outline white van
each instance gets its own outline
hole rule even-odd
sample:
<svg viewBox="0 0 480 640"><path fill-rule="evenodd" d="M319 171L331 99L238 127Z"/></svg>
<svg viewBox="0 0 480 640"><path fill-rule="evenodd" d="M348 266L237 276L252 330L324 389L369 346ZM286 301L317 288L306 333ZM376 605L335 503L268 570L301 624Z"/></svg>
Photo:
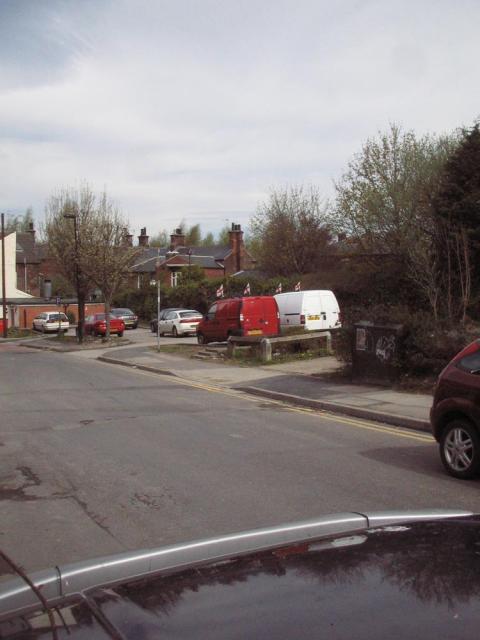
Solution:
<svg viewBox="0 0 480 640"><path fill-rule="evenodd" d="M336 298L333 292L328 290L308 290L304 291L282 293L274 296L279 309L281 331L283 332L290 327L302 327L306 330L312 331L319 330L326 330L342 326L339 317L340 309Z"/></svg>

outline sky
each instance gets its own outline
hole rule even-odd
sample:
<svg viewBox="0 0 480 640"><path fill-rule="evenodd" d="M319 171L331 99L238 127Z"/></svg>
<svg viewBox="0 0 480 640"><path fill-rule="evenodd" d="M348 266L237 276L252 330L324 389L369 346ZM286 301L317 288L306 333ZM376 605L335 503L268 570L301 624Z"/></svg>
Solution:
<svg viewBox="0 0 480 640"><path fill-rule="evenodd" d="M273 189L294 185L315 185L327 200L334 197L334 185L365 141L396 123L419 134L451 132L458 127L471 126L480 113L480 85L478 78L480 3L476 0L334 0L0 0L0 211L20 215L30 205L40 225L48 198L63 188L77 188L85 181L95 192L108 191L137 236L143 226L151 236L166 228L169 233L182 221L189 226L199 223L204 234L238 222L247 230L249 219Z"/></svg>

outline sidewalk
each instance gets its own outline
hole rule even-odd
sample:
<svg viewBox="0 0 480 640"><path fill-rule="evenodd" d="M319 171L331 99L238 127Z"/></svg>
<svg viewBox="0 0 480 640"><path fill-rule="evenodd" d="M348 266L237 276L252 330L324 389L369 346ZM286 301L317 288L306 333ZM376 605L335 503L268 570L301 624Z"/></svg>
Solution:
<svg viewBox="0 0 480 640"><path fill-rule="evenodd" d="M432 400L431 395L394 391L385 387L335 382L317 376L337 370L340 364L332 357L255 367L236 366L214 361L210 362L201 361L170 354L156 352L151 348L139 346L113 349L97 358L103 362L134 367L148 371L235 389L251 394L282 401L319 410L323 410L423 431L429 431L428 415Z"/></svg>

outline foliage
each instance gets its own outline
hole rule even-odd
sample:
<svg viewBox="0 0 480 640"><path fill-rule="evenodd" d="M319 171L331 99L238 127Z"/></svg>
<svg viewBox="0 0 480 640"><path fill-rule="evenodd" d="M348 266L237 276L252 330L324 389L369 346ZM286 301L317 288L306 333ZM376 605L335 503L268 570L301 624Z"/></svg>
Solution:
<svg viewBox="0 0 480 640"><path fill-rule="evenodd" d="M269 201L260 205L250 222L252 241L256 243L256 255L261 269L270 275L287 276L307 273L315 269L323 253L329 252L331 237L325 222L326 208L316 188L305 189L298 186L281 190L272 190Z"/></svg>
<svg viewBox="0 0 480 640"><path fill-rule="evenodd" d="M30 230L30 226L33 222L33 211L32 207L28 207L26 210L24 215L15 215L7 214L5 222L5 233L8 234L14 232L26 232Z"/></svg>
<svg viewBox="0 0 480 640"><path fill-rule="evenodd" d="M150 238L149 243L150 247L166 247L169 243L169 238L168 234L166 230L162 230Z"/></svg>

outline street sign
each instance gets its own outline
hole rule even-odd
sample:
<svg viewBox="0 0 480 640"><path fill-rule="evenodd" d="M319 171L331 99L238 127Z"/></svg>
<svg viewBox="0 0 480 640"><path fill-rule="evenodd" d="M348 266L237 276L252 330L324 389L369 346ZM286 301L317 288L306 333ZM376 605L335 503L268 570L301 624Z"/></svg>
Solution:
<svg viewBox="0 0 480 640"><path fill-rule="evenodd" d="M58 307L61 303L61 299L58 295L56 298L56 304Z"/></svg>

